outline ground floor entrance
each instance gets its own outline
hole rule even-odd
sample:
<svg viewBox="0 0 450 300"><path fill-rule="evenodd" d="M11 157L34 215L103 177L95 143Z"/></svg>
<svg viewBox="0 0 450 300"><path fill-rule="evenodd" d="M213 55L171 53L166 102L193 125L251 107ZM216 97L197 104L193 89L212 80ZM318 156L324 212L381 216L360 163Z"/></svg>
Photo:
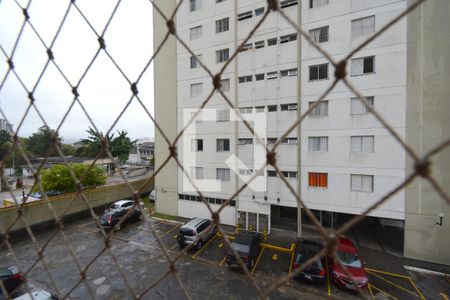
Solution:
<svg viewBox="0 0 450 300"><path fill-rule="evenodd" d="M275 205L271 205L271 224L272 228L280 229L284 230L293 231L297 231L297 207L288 207Z"/></svg>

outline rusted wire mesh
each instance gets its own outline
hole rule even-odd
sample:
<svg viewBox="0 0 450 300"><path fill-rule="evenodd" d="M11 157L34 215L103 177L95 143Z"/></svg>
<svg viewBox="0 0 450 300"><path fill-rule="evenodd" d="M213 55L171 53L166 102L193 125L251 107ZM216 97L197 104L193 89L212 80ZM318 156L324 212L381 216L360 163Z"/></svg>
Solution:
<svg viewBox="0 0 450 300"><path fill-rule="evenodd" d="M229 57L218 73L214 74L208 66L200 60L198 62L212 80L213 88L186 126L180 130L174 140L170 140L143 103L144 101L139 94L138 87L142 77L159 53L164 50L164 46L170 38L175 38L191 55L195 56L194 52L176 31L175 20L179 7L186 1L180 0L171 15L165 15L155 2L150 0L148 4L166 21L167 32L161 43L155 46L155 50L136 78L128 76L106 46L105 35L122 1L118 0L106 24L101 32L94 29L92 22L78 5L76 1L69 1L65 14L50 43L46 43L31 20L28 10L33 0L28 1L25 6L15 0L23 15L23 22L12 51L7 51L0 40L0 47L3 57L7 62L7 71L0 84L0 97L6 81L10 77L16 78L28 96L28 106L18 125L12 140L13 146L6 157L10 157L15 150L20 152L33 172L35 181L33 186L39 189L55 221L55 230L44 244L39 245L24 213L24 206L28 201L21 202L10 190L11 196L15 200L17 216L7 228L0 228L0 232L5 238L1 243L2 247L6 246L18 264L18 260L9 237L10 231L17 222L23 222L37 254L37 258L28 270L21 270L25 277L40 262L50 279L53 289L63 298L67 298L80 285L84 284L90 296L95 300L96 296L86 279L86 273L96 260L103 255L109 255L116 266L128 290L134 299L140 299L169 276L174 276L187 299L191 297L188 286L180 278L177 267L177 263L191 247L186 248L175 256L168 250L158 235L153 224L146 217L144 222L153 233L170 265L164 275L142 290L133 289L126 273L111 250L111 241L114 231L108 232L102 230L97 217L87 198L85 189L75 175L71 166L64 156L61 146L56 138L62 126L75 105L79 106L102 141L101 150L90 166L91 169L104 151L111 160L115 161L106 138L133 102L141 106L153 123L169 149L169 156L156 158L162 162L143 186L137 191L131 186L127 177L117 165L116 168L135 200L135 208L140 209L141 193L145 185L154 180L170 160L174 160L181 171L195 188L202 201L209 211L214 225L218 228L225 243L229 246L230 242L220 222L220 212L238 196L259 173L257 171L250 181L243 185L216 211L212 208L179 159L177 152L177 143L200 112L211 99L214 93L218 91L230 108L235 110L238 117L255 137L256 141L266 149L266 166L272 166L319 232L323 239L325 247L315 256L293 273L279 279L266 289L261 287L243 264L236 252L233 253L260 298L266 298L283 285L289 282L296 274L316 260L327 255L332 255L339 264L339 259L334 253L338 237L344 234L361 221L371 212L419 177L426 179L449 205L450 197L431 175L431 158L450 145L449 139L421 157L401 137L376 110L365 101L363 95L347 80L346 67L353 55L370 43L424 2L424 0L417 0L403 12L373 34L348 54L344 59L337 61L318 44L312 40L307 32L281 9L278 0L268 0L265 12L261 19ZM279 169L275 158L277 149L280 144L336 86L339 82L343 83L404 149L414 162L414 172L408 175L404 181L362 213L331 233L325 230L290 183ZM304 38L323 55L335 69L333 82L278 140L272 147L268 147L262 139L240 113L233 103L221 89L220 79L225 70L237 56L240 50L267 19L270 14L279 14ZM63 214L58 215L42 187L40 173L49 155L35 168L19 143L18 132L25 122L30 111L34 110L47 128L49 127L38 105L39 99L35 99L35 92L49 66L53 65L72 91L72 101L55 131L52 141L58 154L69 169L71 177L75 180L78 195L101 230L104 241L103 247L89 263L81 263L72 244L65 234L63 219L72 204L71 202ZM113 64L119 74L128 82L130 89L130 96L122 110L114 119L110 128L104 135L99 131L94 120L83 105L83 97L77 91L100 53L104 53ZM90 28L97 38L99 46L82 75L77 81L71 81L54 56L53 47L60 34L61 29L71 14L78 14ZM48 56L46 63L34 85L30 87L23 82L20 74L14 67L15 54L24 31L28 26L40 41ZM80 274L78 282L65 294L61 294L53 277L51 268L43 258L43 253L58 233L62 236L71 258L75 262ZM7 182L3 160L1 167L2 181ZM1 117L8 121L9 117L0 106ZM341 264L348 276L352 278L345 266ZM1 284L2 291L7 294L5 287ZM360 295L365 297L364 291L359 290Z"/></svg>

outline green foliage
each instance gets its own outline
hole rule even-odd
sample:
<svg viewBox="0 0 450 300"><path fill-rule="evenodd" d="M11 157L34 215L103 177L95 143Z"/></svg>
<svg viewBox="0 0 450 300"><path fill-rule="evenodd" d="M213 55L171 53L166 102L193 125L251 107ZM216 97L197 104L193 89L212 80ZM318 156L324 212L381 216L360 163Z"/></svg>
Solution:
<svg viewBox="0 0 450 300"><path fill-rule="evenodd" d="M118 136L111 141L111 152L114 158L116 156L120 163L121 162L126 162L128 159L130 151L134 148L136 144L136 139L135 141L131 141L129 137L127 136L127 132L122 130L123 131L118 131Z"/></svg>
<svg viewBox="0 0 450 300"><path fill-rule="evenodd" d="M62 144L62 150L64 155L67 156L71 156L75 154L75 147L73 145L69 144Z"/></svg>
<svg viewBox="0 0 450 300"><path fill-rule="evenodd" d="M68 168L64 165L55 165L50 168L41 172L42 186L45 191L55 190L63 193L76 191L76 187L75 182L71 176ZM104 170L100 167L94 166L88 171L90 165L82 164L71 164L71 167L77 179L80 180L84 188L91 188L103 185L106 183L106 175Z"/></svg>
<svg viewBox="0 0 450 300"><path fill-rule="evenodd" d="M0 130L0 160L3 160L4 158L8 153L8 152L12 146L11 135L5 130Z"/></svg>
<svg viewBox="0 0 450 300"><path fill-rule="evenodd" d="M53 156L57 155L57 151L52 141L52 138L56 131L46 128L45 126L41 126L38 131L34 133L27 139L26 144L28 149L33 155L42 157L47 156ZM58 133L56 137L58 144L61 140Z"/></svg>
<svg viewBox="0 0 450 300"><path fill-rule="evenodd" d="M14 166L17 167L17 166L26 164L26 161L21 151L17 148L11 152L13 145L13 141L10 134L4 130L0 130L0 159L6 168L10 168ZM27 150L26 143L26 138L19 138L19 143L21 148L29 158L30 154Z"/></svg>
<svg viewBox="0 0 450 300"><path fill-rule="evenodd" d="M106 140L112 155L116 158L121 162L127 161L129 156L130 151L135 147L137 141L131 141L129 137L127 136L128 132L121 130L123 131L118 131L118 136L114 138L114 134L106 136ZM75 152L75 156L82 157L87 157L92 158L96 157L98 153L100 153L99 157L102 158L107 156L105 151L102 150L101 145L101 135L96 132L93 128L89 127L90 128L86 131L90 136L86 139L82 139L81 142L85 146L78 148Z"/></svg>

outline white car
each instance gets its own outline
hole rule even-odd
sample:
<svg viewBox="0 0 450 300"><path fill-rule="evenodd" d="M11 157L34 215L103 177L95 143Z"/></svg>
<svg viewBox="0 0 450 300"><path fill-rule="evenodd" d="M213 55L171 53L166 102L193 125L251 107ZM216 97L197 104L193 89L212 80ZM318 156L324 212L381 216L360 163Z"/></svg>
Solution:
<svg viewBox="0 0 450 300"><path fill-rule="evenodd" d="M155 191L156 190L152 190L149 195L149 199L152 201L155 201L156 200Z"/></svg>
<svg viewBox="0 0 450 300"><path fill-rule="evenodd" d="M13 299L15 300L59 300L60 298L56 295L43 290L37 290L31 292L31 296L28 292L16 298Z"/></svg>

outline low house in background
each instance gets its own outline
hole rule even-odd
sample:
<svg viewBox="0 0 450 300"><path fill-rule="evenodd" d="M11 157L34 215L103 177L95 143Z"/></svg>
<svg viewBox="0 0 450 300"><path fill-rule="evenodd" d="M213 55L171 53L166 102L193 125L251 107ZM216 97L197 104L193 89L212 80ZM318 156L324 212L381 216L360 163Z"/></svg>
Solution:
<svg viewBox="0 0 450 300"><path fill-rule="evenodd" d="M64 159L61 157L50 157L45 160L45 158L34 158L30 160L33 169L35 170L40 167L43 161L45 161L42 167L45 169L49 168L57 164L65 164L65 160L69 163L77 163L92 164L95 160L92 158L88 158L69 156L65 156ZM106 171L108 175L111 175L114 169L113 159L107 158L100 158L95 161L94 165L101 167ZM33 177L31 168L27 165L21 165L23 176L27 178Z"/></svg>

